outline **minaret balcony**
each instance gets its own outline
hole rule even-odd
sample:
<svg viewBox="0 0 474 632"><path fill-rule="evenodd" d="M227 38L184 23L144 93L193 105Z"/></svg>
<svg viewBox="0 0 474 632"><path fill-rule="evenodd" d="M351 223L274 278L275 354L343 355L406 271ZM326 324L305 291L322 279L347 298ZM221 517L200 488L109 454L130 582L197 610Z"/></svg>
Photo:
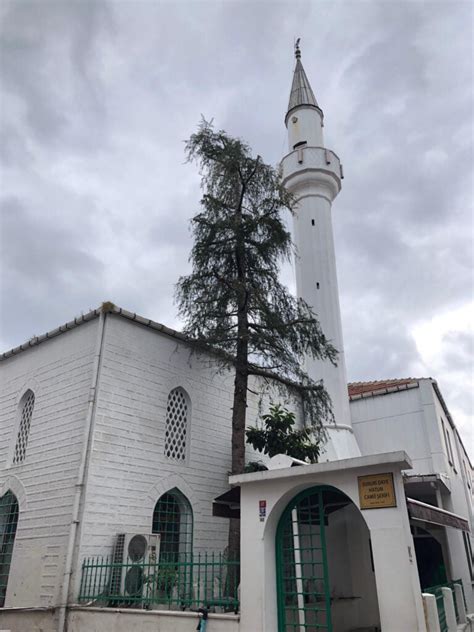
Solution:
<svg viewBox="0 0 474 632"><path fill-rule="evenodd" d="M297 194L300 189L308 186L317 185L324 185L331 190L331 198L334 199L341 189L341 181L343 177L342 166L338 157L334 152L322 147L305 146L298 147L285 156L281 161L282 179L284 185L290 190Z"/></svg>

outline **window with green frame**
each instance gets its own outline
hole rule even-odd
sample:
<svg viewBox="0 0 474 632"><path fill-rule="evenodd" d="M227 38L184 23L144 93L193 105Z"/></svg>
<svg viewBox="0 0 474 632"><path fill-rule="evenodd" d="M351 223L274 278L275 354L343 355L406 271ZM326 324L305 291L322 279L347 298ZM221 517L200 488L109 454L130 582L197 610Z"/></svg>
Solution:
<svg viewBox="0 0 474 632"><path fill-rule="evenodd" d="M17 527L19 508L17 498L10 490L0 500L0 608L5 605L6 594L14 543Z"/></svg>
<svg viewBox="0 0 474 632"><path fill-rule="evenodd" d="M160 559L164 562L178 562L192 553L193 527L193 517L191 505L188 500L178 489L175 488L162 495L156 503L153 515L152 532L161 534L160 551Z"/></svg>

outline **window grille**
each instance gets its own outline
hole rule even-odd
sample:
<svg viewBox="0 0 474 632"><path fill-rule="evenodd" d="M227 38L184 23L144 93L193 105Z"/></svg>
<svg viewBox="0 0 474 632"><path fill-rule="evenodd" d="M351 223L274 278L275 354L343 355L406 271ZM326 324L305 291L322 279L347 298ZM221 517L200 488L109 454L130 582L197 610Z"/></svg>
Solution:
<svg viewBox="0 0 474 632"><path fill-rule="evenodd" d="M160 549L160 558L165 562L176 562L183 559L192 552L193 526L193 516L191 506L186 497L177 489L173 489L160 497L155 506L153 515L152 532L161 534Z"/></svg>
<svg viewBox="0 0 474 632"><path fill-rule="evenodd" d="M164 452L166 457L180 461L185 460L186 456L186 445L188 418L188 400L184 390L180 388L176 388L171 391L168 397L167 408Z"/></svg>
<svg viewBox="0 0 474 632"><path fill-rule="evenodd" d="M20 423L13 459L13 464L18 464L24 461L25 457L33 411L34 407L35 397L33 391L29 391L22 397L23 406L22 406Z"/></svg>
<svg viewBox="0 0 474 632"><path fill-rule="evenodd" d="M0 608L4 606L11 562L19 512L18 501L10 490L0 500Z"/></svg>

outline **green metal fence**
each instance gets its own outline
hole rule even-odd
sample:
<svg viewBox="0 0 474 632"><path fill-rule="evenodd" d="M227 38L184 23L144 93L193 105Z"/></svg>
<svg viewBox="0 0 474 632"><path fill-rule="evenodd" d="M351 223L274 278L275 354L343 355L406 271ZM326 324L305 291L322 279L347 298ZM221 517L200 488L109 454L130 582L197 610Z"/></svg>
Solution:
<svg viewBox="0 0 474 632"><path fill-rule="evenodd" d="M194 609L204 605L214 609L237 612L239 607L238 592L240 569L239 562L229 561L223 553L200 553L196 554L170 558L162 553L158 563L137 562L115 563L112 556L99 556L87 558L83 560L79 602L97 606L168 609L173 610Z"/></svg>

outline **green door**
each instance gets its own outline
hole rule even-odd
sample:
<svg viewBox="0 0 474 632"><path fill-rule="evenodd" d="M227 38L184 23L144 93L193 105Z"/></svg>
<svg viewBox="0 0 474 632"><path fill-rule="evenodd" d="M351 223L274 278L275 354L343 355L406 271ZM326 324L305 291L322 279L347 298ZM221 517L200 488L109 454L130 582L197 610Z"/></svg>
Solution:
<svg viewBox="0 0 474 632"><path fill-rule="evenodd" d="M281 517L278 525L276 539L277 588L278 608L278 632L316 632L320 630L332 631L330 605L330 597L325 532L326 521L324 509L324 487L316 487L304 491L293 499L286 508Z"/></svg>

